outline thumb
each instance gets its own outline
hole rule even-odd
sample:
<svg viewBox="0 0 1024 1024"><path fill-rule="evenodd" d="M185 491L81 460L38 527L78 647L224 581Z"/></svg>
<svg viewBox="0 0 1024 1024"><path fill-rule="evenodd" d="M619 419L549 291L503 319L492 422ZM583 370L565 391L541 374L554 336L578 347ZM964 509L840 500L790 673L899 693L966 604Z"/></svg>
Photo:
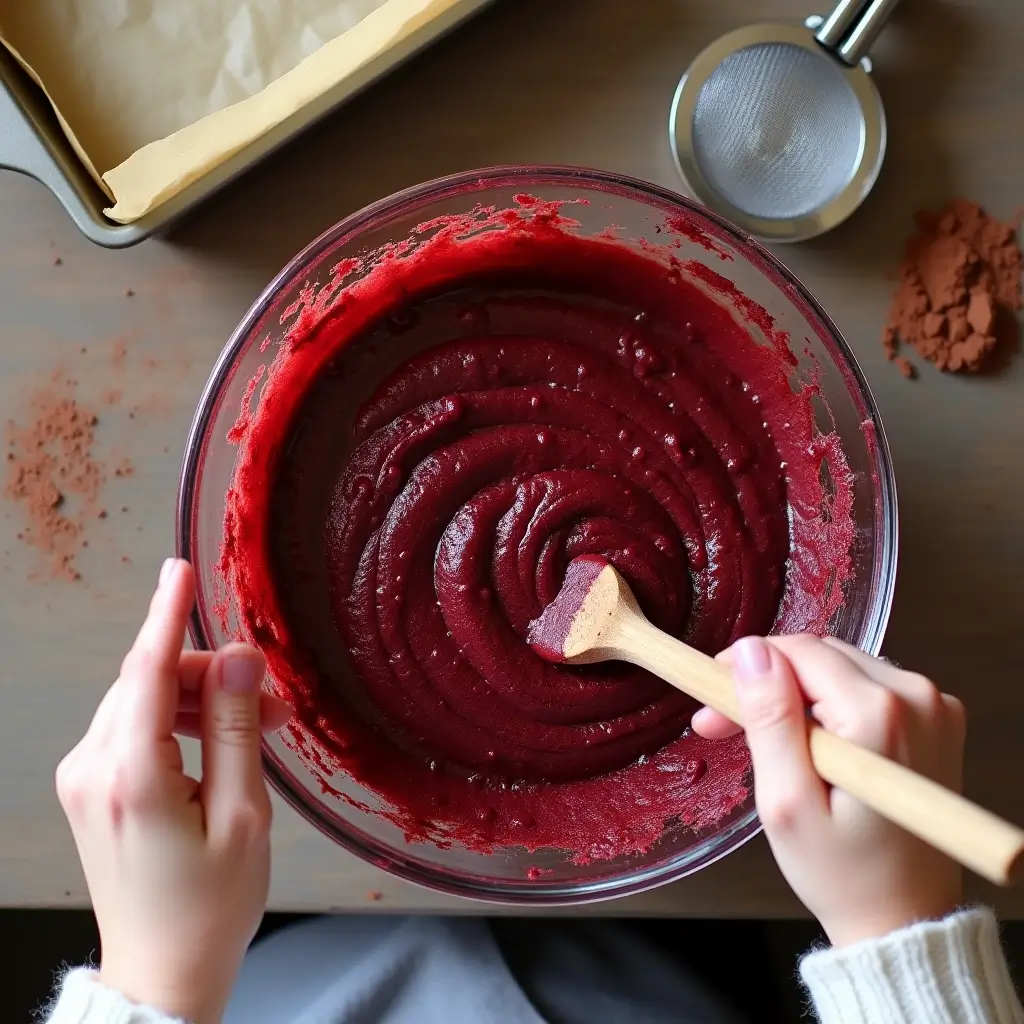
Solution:
<svg viewBox="0 0 1024 1024"><path fill-rule="evenodd" d="M226 829L238 815L270 805L262 773L261 752L260 693L265 671L265 660L259 651L245 644L231 643L218 651L207 670L203 683L201 725L204 807L209 832Z"/></svg>
<svg viewBox="0 0 1024 1024"><path fill-rule="evenodd" d="M747 637L732 645L732 666L736 693L754 769L755 797L758 810L767 833L793 827L807 815L826 810L826 787L813 768L808 741L808 726L802 694L789 661L780 651L760 637Z"/></svg>

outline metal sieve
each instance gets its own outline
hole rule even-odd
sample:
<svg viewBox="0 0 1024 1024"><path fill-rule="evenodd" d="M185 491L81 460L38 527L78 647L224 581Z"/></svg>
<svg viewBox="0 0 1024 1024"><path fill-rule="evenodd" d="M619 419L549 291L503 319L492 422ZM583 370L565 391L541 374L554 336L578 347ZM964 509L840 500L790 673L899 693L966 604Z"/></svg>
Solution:
<svg viewBox="0 0 1024 1024"><path fill-rule="evenodd" d="M670 114L670 138L678 169L693 196L757 237L778 242L803 240L835 227L858 207L876 181L885 153L886 125L881 98L870 75L871 65L866 54L898 0L841 0L829 18L809 17L803 26L769 23L746 27L723 36L700 53L678 84Z"/></svg>

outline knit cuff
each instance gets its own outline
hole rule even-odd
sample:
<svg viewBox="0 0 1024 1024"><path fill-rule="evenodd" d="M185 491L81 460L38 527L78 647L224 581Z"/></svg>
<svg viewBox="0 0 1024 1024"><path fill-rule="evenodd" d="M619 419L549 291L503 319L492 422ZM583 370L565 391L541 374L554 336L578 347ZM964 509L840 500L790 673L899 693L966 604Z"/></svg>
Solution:
<svg viewBox="0 0 1024 1024"><path fill-rule="evenodd" d="M1000 944L997 921L990 909L976 908L955 913L942 921L918 923L879 939L869 940L841 949L827 949L810 953L800 963L800 974L816 1008L821 1024L1022 1024L1024 1018Z"/></svg>
<svg viewBox="0 0 1024 1024"><path fill-rule="evenodd" d="M71 970L64 978L59 996L51 1008L46 1024L186 1024L178 1018L170 1018L154 1009L135 1005L119 993L102 985L96 971L85 968Z"/></svg>

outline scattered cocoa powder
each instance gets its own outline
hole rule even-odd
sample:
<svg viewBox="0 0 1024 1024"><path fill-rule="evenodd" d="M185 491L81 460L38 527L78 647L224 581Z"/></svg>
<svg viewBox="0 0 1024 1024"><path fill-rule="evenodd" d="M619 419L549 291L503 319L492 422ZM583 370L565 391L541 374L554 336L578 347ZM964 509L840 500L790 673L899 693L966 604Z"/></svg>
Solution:
<svg viewBox="0 0 1024 1024"><path fill-rule="evenodd" d="M902 356L897 355L892 358L897 367L903 376L908 379L912 379L916 378L917 374L916 368L909 360Z"/></svg>
<svg viewBox="0 0 1024 1024"><path fill-rule="evenodd" d="M62 362L48 374L48 382L28 397L23 410L7 423L5 497L22 506L27 525L17 533L18 540L36 547L45 557L45 570L32 572L30 579L81 579L76 563L76 553L90 545L84 531L100 526L92 521L108 519L108 508L99 503L100 490L107 477L129 478L136 473L134 462L117 454L97 451L93 444L97 416L77 401L78 377ZM133 327L110 339L101 352L96 346L78 345L78 355L109 360L113 386L94 398L98 407L123 408L126 392L139 399L126 412L128 420L157 417L171 411L166 397L157 391L138 395L135 379L142 370L147 381L166 364L161 360L140 354L137 344L147 334L142 327ZM49 254L55 267L65 262L58 253ZM104 429L118 431L117 416ZM137 295L132 287L123 289L126 299ZM130 506L120 505L120 512L127 515ZM181 373L188 371L188 363L181 363ZM131 559L123 555L122 563L129 566ZM141 522L135 530L144 531Z"/></svg>
<svg viewBox="0 0 1024 1024"><path fill-rule="evenodd" d="M93 413L79 404L70 389L43 387L28 398L28 426L11 419L7 425L7 467L6 495L23 507L28 524L17 536L39 550L47 558L47 574L53 578L80 579L75 557L83 542L82 534L86 519L98 515L97 500L105 473L93 453L94 429L98 421Z"/></svg>
<svg viewBox="0 0 1024 1024"><path fill-rule="evenodd" d="M919 230L909 241L899 272L900 280L881 339L889 357L906 377L914 377L914 368L899 352L900 343L908 344L943 372L976 372L986 368L998 354L1011 351L1017 342L1018 327L1014 312L1022 307L1021 277L1022 259L1016 225L997 221L976 204L964 199L954 199L941 211L920 211L914 216Z"/></svg>

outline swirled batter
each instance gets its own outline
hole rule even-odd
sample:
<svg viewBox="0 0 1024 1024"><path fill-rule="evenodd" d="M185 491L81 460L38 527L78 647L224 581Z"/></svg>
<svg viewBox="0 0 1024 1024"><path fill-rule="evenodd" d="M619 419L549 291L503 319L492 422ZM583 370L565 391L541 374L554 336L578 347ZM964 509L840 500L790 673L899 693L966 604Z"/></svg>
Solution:
<svg viewBox="0 0 1024 1024"><path fill-rule="evenodd" d="M641 670L620 664L575 668L546 664L526 644L527 626L558 593L569 560L595 554L617 566L655 625L712 654L751 632L823 628L840 599L851 537L847 475L835 438L815 433L808 394L792 390L785 340L774 336L769 319L708 270L606 240L581 239L556 218L522 215L481 234L440 233L412 253L387 259L321 310L309 302L271 370L255 415L245 413L235 434L242 444L229 507L223 568L244 612L244 634L264 649L275 677L298 704L297 740L325 770L346 769L385 801L385 813L410 836L486 849L508 844L569 849L580 859L609 858L650 847L671 817L704 828L746 799L748 762L742 739L710 744L688 731L693 702ZM838 494L824 495L818 476L826 460ZM752 316L769 341L754 341Z"/></svg>

